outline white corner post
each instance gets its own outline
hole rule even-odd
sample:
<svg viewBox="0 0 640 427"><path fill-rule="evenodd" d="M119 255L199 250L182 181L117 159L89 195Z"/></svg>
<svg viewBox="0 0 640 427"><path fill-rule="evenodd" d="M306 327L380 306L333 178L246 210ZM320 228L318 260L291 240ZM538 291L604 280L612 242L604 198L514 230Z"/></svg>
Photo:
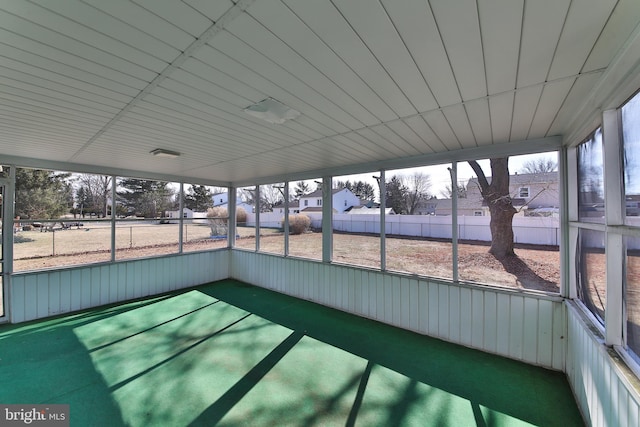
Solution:
<svg viewBox="0 0 640 427"><path fill-rule="evenodd" d="M450 170L451 186L452 222L451 226L452 238L452 278L453 282L459 282L458 259L458 213L457 209L458 203L458 191L457 168L457 162L453 161Z"/></svg>
<svg viewBox="0 0 640 427"><path fill-rule="evenodd" d="M260 250L260 186L256 184L255 188L254 195L255 228L255 250L256 252Z"/></svg>
<svg viewBox="0 0 640 427"><path fill-rule="evenodd" d="M322 262L326 263L330 263L332 259L333 241L333 235L332 224L333 220L332 191L332 176L324 176L322 179L322 253Z"/></svg>
<svg viewBox="0 0 640 427"><path fill-rule="evenodd" d="M283 223L284 241L284 255L286 258L289 254L289 183L287 180L284 184L283 194L284 200L284 219Z"/></svg>
<svg viewBox="0 0 640 427"><path fill-rule="evenodd" d="M386 187L385 170L380 170L380 176L378 180L378 187L380 195L380 260L381 270L386 272L386 215L385 211L386 207Z"/></svg>
<svg viewBox="0 0 640 427"><path fill-rule="evenodd" d="M227 248L234 248L236 243L237 228L236 213L237 190L236 187L231 186L227 188L228 209L228 219L227 242Z"/></svg>
<svg viewBox="0 0 640 427"><path fill-rule="evenodd" d="M183 249L184 227L184 199L185 201L184 192L184 183L180 181L179 194L179 249L178 253L183 253Z"/></svg>
<svg viewBox="0 0 640 427"><path fill-rule="evenodd" d="M111 177L112 184L111 193L111 258L111 262L115 262L116 258L116 249L117 251L116 242L116 233L117 201L117 178L114 174Z"/></svg>

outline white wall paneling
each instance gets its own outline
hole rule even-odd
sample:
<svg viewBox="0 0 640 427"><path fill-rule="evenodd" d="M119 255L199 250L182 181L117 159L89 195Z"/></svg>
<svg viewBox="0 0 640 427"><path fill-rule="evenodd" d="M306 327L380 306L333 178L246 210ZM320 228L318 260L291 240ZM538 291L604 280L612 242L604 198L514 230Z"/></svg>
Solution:
<svg viewBox="0 0 640 427"><path fill-rule="evenodd" d="M106 264L80 266L66 269L50 270L12 275L10 292L11 322L16 323L80 310L103 305L162 293L177 289L189 287L229 277L229 251L202 252L155 258L140 259Z"/></svg>
<svg viewBox="0 0 640 427"><path fill-rule="evenodd" d="M606 426L630 427L640 425L640 397L633 383L637 384L637 379L621 361L619 356L610 348L604 345L604 338L598 333L593 331L580 309L574 303L567 303L568 332L567 341L567 365L566 372L579 407L587 423L593 427Z"/></svg>
<svg viewBox="0 0 640 427"><path fill-rule="evenodd" d="M282 257L245 251L236 250L231 253L231 277L259 286L389 324L456 343L556 370L564 370L566 345L566 317L561 297L526 294L505 289L455 284L307 260Z"/></svg>

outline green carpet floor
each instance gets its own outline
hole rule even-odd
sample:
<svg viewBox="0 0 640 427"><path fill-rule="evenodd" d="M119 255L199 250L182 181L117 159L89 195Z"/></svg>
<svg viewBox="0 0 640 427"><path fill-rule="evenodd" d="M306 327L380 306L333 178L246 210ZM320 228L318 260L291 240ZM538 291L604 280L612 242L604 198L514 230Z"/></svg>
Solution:
<svg viewBox="0 0 640 427"><path fill-rule="evenodd" d="M69 403L72 426L188 426L192 425L249 426L519 426L577 426L583 423L564 375L433 339L231 280L226 280L197 288L127 304L102 308L50 320L0 327L0 403Z"/></svg>

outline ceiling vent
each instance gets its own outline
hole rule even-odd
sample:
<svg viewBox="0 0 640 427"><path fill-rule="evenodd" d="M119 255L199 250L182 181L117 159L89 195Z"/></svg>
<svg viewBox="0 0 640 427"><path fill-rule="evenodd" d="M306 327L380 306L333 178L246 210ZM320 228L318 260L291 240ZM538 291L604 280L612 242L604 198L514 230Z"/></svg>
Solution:
<svg viewBox="0 0 640 427"><path fill-rule="evenodd" d="M246 108L243 111L253 116L261 119L273 124L281 124L288 120L297 118L301 113L291 108L272 98L268 98Z"/></svg>
<svg viewBox="0 0 640 427"><path fill-rule="evenodd" d="M179 152L172 151L158 148L159 149L155 149L150 152L151 154L157 157L170 158L176 158L180 156Z"/></svg>

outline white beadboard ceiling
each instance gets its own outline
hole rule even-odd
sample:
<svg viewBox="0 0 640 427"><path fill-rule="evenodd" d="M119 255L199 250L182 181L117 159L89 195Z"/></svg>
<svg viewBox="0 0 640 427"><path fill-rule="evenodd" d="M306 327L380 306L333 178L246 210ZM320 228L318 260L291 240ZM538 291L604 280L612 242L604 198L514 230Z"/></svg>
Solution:
<svg viewBox="0 0 640 427"><path fill-rule="evenodd" d="M235 2L228 0L8 0L0 2L0 160L25 158L55 164L84 165L88 168L139 171L143 174L161 173L202 182L248 183L369 164L379 164L498 144L517 144L573 133L593 110L602 107L603 88L611 90L639 68L639 42L640 0L264 0ZM298 118L277 126L243 113L243 109L270 96L302 113ZM178 159L161 159L148 154L158 147L182 153Z"/></svg>

